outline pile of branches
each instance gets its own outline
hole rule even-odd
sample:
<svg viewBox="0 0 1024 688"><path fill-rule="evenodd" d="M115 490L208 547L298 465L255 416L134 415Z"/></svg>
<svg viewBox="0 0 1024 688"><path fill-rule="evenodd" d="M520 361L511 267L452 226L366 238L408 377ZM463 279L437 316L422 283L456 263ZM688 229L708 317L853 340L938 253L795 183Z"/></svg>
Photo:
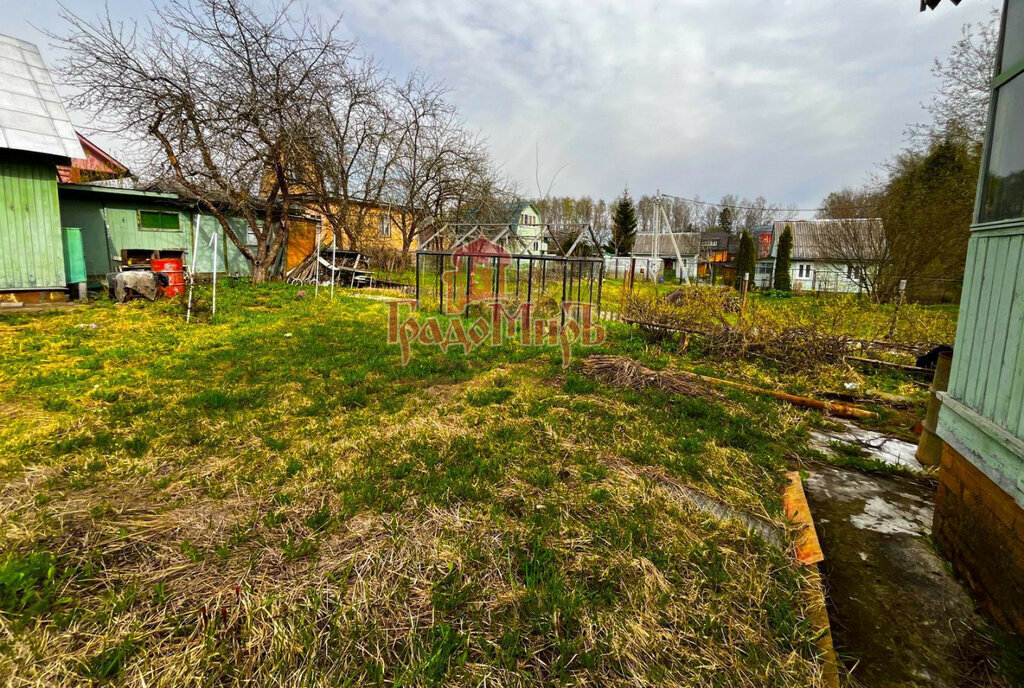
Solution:
<svg viewBox="0 0 1024 688"><path fill-rule="evenodd" d="M710 388L696 380L667 372L659 372L645 367L628 358L617 356L596 355L583 359L581 365L583 373L590 378L608 384L637 391L652 388L670 393L693 397L708 398L717 398L722 396L717 390Z"/></svg>
<svg viewBox="0 0 1024 688"><path fill-rule="evenodd" d="M722 325L704 333L705 340L704 350L724 358L757 358L770 361L783 370L813 370L819 367L840 364L849 352L849 341L844 337L821 329L799 324L791 326L779 323L751 326L741 321L736 325Z"/></svg>
<svg viewBox="0 0 1024 688"><path fill-rule="evenodd" d="M623 319L658 336L665 336L674 332L684 333L683 341L689 343L691 334L699 337L701 350L710 355L723 358L757 358L772 362L783 370L811 370L840 363L849 352L852 338L842 334L828 323L800 318L748 301L746 309L741 309L740 297L734 291L702 287L676 290L663 298L646 295L631 295L624 300Z"/></svg>
<svg viewBox="0 0 1024 688"><path fill-rule="evenodd" d="M674 290L664 297L664 302L675 309L693 313L697 315L711 313L739 313L741 309L741 297L739 293L728 287L688 287Z"/></svg>

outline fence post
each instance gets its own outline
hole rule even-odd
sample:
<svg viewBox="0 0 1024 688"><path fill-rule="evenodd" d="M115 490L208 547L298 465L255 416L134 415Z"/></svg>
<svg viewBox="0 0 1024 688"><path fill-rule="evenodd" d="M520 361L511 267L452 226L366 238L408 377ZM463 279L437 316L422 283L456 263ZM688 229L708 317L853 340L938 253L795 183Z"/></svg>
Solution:
<svg viewBox="0 0 1024 688"><path fill-rule="evenodd" d="M749 287L749 273L744 273L741 286L741 314L745 313L745 309L747 301L747 294Z"/></svg>

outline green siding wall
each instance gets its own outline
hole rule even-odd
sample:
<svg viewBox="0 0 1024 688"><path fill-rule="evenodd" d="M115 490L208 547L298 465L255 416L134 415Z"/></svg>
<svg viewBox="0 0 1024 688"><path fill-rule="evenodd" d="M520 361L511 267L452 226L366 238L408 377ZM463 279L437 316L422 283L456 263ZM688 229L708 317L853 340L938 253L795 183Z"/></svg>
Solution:
<svg viewBox="0 0 1024 688"><path fill-rule="evenodd" d="M118 254L123 249L187 249L188 245L190 215L165 206L154 206L139 204L126 205L107 203L103 209L113 246ZM139 210L150 210L179 213L179 229L154 230L141 228L139 224Z"/></svg>
<svg viewBox="0 0 1024 688"><path fill-rule="evenodd" d="M950 395L1009 433L1024 439L1024 349L1021 345L1024 317L1024 234L1017 233L993 236L974 235L969 244L965 284L957 335L957 349L949 387Z"/></svg>
<svg viewBox="0 0 1024 688"><path fill-rule="evenodd" d="M1024 227L1004 227L996 229L976 229L970 239L953 364L947 398L940 413L938 434L1024 506Z"/></svg>
<svg viewBox="0 0 1024 688"><path fill-rule="evenodd" d="M191 244L191 213L141 197L121 196L97 193L93 196L86 196L79 192L62 193L60 212L61 226L81 227L86 258L87 271L91 282L100 282L107 273L116 270L119 262L115 260L123 249L163 250L174 249L188 249ZM179 228L175 230L151 230L141 228L139 224L139 211L176 212L179 217Z"/></svg>
<svg viewBox="0 0 1024 688"><path fill-rule="evenodd" d="M53 161L28 154L20 155L0 150L0 270L0 290L33 290L62 289L66 288L58 202L56 169Z"/></svg>
<svg viewBox="0 0 1024 688"><path fill-rule="evenodd" d="M82 231L82 237L86 263L86 269L89 281L94 283L100 281L104 275L115 270L112 256L117 253L112 247L104 222L102 204L95 201L72 199L62 197L60 206L61 224L67 227L79 227Z"/></svg>
<svg viewBox="0 0 1024 688"><path fill-rule="evenodd" d="M202 215L199 228L199 238L197 248L196 272L203 274L209 274L212 266L212 259L210 241L213 232L218 233L218 245L217 268L218 273L233 275L237 272L241 276L249 276L251 272L251 265L232 242L225 235L218 220L211 215ZM246 235L246 222L240 218L230 218L230 222L237 236L242 237ZM192 246L190 242L188 251L191 253Z"/></svg>

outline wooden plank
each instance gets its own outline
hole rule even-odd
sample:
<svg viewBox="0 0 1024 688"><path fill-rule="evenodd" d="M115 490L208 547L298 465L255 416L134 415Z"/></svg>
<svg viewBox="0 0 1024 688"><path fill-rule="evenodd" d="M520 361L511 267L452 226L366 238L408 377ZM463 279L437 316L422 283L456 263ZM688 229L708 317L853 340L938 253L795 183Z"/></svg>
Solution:
<svg viewBox="0 0 1024 688"><path fill-rule="evenodd" d="M979 271L978 265L983 259L985 245L978 237L972 237L969 241L964 283L966 287L962 295L956 335L956 353L954 357L948 392L956 398L963 399L965 393L968 363L973 341L971 334L977 318L977 289L975 276Z"/></svg>
<svg viewBox="0 0 1024 688"><path fill-rule="evenodd" d="M993 292L993 285L997 279L997 274L993 270L996 259L997 248L991 241L986 239L983 243L985 248L981 274L981 281L977 297L978 303L976 327L971 329L971 334L969 338L972 343L969 355L965 358L967 378L964 395L962 400L971 407L975 409L979 406L979 376L980 360L985 349L985 335L986 327L990 325L991 304Z"/></svg>
<svg viewBox="0 0 1024 688"><path fill-rule="evenodd" d="M977 363L977 390L978 400L976 408L983 415L990 418L994 408L996 394L997 378L999 374L1007 336L1008 326L1009 303L1014 285L1014 274L1007 271L1010 267L1010 250L1012 237L989 239L996 248L996 257L994 267L993 292L982 355Z"/></svg>
<svg viewBox="0 0 1024 688"><path fill-rule="evenodd" d="M791 471L786 474L788 484L783 494L783 504L786 515L796 528L796 558L803 565L817 564L825 559L823 555L802 485L802 480L798 471Z"/></svg>
<svg viewBox="0 0 1024 688"><path fill-rule="evenodd" d="M1009 428L1006 422L1014 389L1013 385L1021 362L1019 358L1022 353L1020 345L1021 325L1024 320L1024 278L1020 276L1021 267L1024 263L1024 236L1010 237L1008 266L1012 268L1007 276L1004 332L999 359L993 362L990 372L989 388L991 390L983 413L999 425L1015 433L1016 428Z"/></svg>

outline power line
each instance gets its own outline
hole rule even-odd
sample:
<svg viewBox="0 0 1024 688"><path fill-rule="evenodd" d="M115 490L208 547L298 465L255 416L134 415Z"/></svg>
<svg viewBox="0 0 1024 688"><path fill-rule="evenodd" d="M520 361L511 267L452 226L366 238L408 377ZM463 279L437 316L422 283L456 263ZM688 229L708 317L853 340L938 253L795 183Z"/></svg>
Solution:
<svg viewBox="0 0 1024 688"><path fill-rule="evenodd" d="M765 207L732 205L704 201L676 196L671 194L661 193L662 196L701 205L723 208L727 207L731 209L740 210L765 210ZM787 208L782 209L793 212L817 212L827 210L824 208Z"/></svg>

